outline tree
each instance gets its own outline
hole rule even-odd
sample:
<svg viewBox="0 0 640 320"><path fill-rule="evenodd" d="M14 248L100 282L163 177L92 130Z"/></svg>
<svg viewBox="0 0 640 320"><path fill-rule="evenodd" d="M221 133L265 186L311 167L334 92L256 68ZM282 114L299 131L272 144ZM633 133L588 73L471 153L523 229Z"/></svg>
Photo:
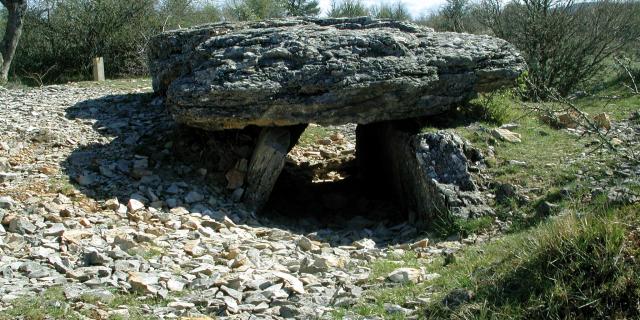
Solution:
<svg viewBox="0 0 640 320"><path fill-rule="evenodd" d="M280 0L226 0L225 8L224 9L225 17L230 20L239 21L244 21L257 20L271 18L282 17L286 15L286 11L285 4Z"/></svg>
<svg viewBox="0 0 640 320"><path fill-rule="evenodd" d="M0 84L6 83L8 80L8 76L11 64L13 60L22 33L23 23L23 17L27 7L27 0L0 0L0 2L7 10L8 14L4 37L2 42L0 45Z"/></svg>
<svg viewBox="0 0 640 320"><path fill-rule="evenodd" d="M328 13L328 17L353 17L366 16L370 14L369 9L361 0L343 0L340 2L335 1L337 0L332 0L331 5L330 11Z"/></svg>
<svg viewBox="0 0 640 320"><path fill-rule="evenodd" d="M469 10L469 0L446 0L446 3L440 12L444 19L444 23L446 24L445 28L450 31L459 32L465 32L464 20Z"/></svg>
<svg viewBox="0 0 640 320"><path fill-rule="evenodd" d="M317 16L320 12L319 1L315 0L284 0L284 5L287 12L287 15L292 16Z"/></svg>
<svg viewBox="0 0 640 320"><path fill-rule="evenodd" d="M147 71L145 50L147 39L162 29L162 21L157 11L159 7L156 0L121 1L117 0L29 0L29 6L24 16L25 28L20 45L17 50L12 69L16 75L21 76L28 74L42 74L50 70L44 82L65 82L71 80L87 79L91 69L91 59L97 56L104 57L107 76L140 75Z"/></svg>
<svg viewBox="0 0 640 320"><path fill-rule="evenodd" d="M411 20L411 15L405 4L399 1L392 5L390 4L381 4L378 6L374 6L370 8L371 15L377 18L382 19L387 19L403 21Z"/></svg>
<svg viewBox="0 0 640 320"><path fill-rule="evenodd" d="M163 0L159 9L159 18L162 22L162 30L166 30L191 27L200 24L220 21L222 15L219 9L213 0L201 1L196 2L195 0Z"/></svg>

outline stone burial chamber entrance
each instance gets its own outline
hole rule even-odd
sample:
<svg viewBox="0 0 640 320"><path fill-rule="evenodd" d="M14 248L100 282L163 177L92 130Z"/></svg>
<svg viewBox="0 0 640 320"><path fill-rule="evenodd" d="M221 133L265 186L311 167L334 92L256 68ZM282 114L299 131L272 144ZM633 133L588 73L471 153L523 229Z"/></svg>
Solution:
<svg viewBox="0 0 640 320"><path fill-rule="evenodd" d="M165 102L177 123L211 131L239 130L253 137L250 158L238 161L227 174L227 179L238 185L232 196L259 212L269 200L285 165L287 155L295 145L308 124L331 125L356 124L356 159L357 177L373 189L384 189L402 208L411 222L424 227L440 214L453 214L463 217L483 214L489 209L485 206L469 173L469 163L481 156L464 141L451 132L420 133L420 119L441 113L474 97L479 93L512 85L526 67L523 59L509 43L492 37L452 33L441 33L410 23L362 18L315 19L309 18L214 24L163 33L152 39L149 48L149 63L155 93L166 97Z"/></svg>

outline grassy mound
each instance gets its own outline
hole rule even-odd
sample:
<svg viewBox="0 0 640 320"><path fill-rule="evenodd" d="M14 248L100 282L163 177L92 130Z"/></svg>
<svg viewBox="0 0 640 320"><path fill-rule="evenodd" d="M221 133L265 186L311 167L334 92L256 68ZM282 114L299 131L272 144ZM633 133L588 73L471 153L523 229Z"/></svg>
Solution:
<svg viewBox="0 0 640 320"><path fill-rule="evenodd" d="M552 221L548 221L525 233L514 234L485 246L468 249L457 262L443 273L441 279L433 284L436 290L443 290L443 295L425 309L424 317L429 318L466 318L489 319L516 318L633 318L640 316L640 266L636 260L640 245L640 205L610 209L597 209L587 215L574 211ZM461 288L472 291L472 299L452 304L447 297L450 292Z"/></svg>

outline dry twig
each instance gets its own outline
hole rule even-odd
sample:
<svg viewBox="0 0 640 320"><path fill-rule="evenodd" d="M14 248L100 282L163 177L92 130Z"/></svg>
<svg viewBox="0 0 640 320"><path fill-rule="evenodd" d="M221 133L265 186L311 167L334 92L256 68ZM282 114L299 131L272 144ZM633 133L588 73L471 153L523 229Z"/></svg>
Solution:
<svg viewBox="0 0 640 320"><path fill-rule="evenodd" d="M23 69L23 74L24 72L26 78L34 80L38 85L41 88L44 84L44 79L48 74L51 71L57 67L57 63L44 70L46 71L42 73L34 72L28 72L24 70Z"/></svg>
<svg viewBox="0 0 640 320"><path fill-rule="evenodd" d="M629 77L631 81L631 85L623 84L623 85L631 90L633 94L637 95L640 94L640 92L636 83L635 78L633 74L626 65L622 63L622 62L619 58L615 57L614 60L627 74Z"/></svg>

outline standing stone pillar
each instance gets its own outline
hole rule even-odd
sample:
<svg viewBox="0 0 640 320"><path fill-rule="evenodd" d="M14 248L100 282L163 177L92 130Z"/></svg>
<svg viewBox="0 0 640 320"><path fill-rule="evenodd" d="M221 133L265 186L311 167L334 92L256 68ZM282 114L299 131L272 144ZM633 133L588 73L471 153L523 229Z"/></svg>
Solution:
<svg viewBox="0 0 640 320"><path fill-rule="evenodd" d="M247 187L244 196L244 203L250 208L257 211L263 208L268 201L270 195L285 164L286 156L290 150L295 144L307 125L302 126L280 127L268 127L262 128L249 164L246 180Z"/></svg>
<svg viewBox="0 0 640 320"><path fill-rule="evenodd" d="M401 206L407 215L407 220L421 227L429 223L436 214L431 204L438 199L430 199L430 194L425 194L428 187L422 177L422 172L415 172L416 164L415 152L412 147L410 141L411 136L415 134L415 130L401 130L397 127L408 127L408 123L403 124L391 121L356 126L356 157L359 171L366 184L375 188L381 188L385 191L391 193L396 202Z"/></svg>
<svg viewBox="0 0 640 320"><path fill-rule="evenodd" d="M104 62L102 57L97 57L92 60L93 67L93 77L94 81L105 81Z"/></svg>

